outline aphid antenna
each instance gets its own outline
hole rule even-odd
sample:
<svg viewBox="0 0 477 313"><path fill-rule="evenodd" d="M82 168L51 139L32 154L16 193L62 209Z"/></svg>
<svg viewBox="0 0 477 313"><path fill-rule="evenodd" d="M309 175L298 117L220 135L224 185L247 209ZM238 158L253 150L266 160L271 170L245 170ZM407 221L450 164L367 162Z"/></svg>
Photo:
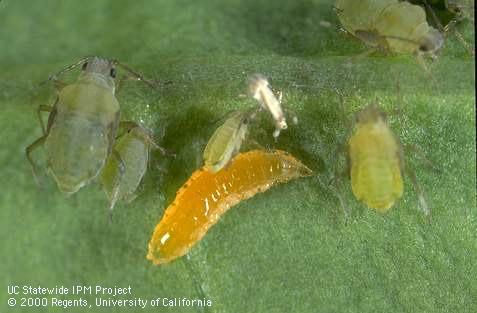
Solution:
<svg viewBox="0 0 477 313"><path fill-rule="evenodd" d="M437 26L441 32L445 32L445 30L442 24L439 20L435 12L432 8L428 3L427 0L423 0L424 4L425 7L428 12L430 12L431 15L434 22Z"/></svg>
<svg viewBox="0 0 477 313"><path fill-rule="evenodd" d="M415 144L407 144L403 146L406 152L406 154L410 154L410 152L414 152L416 154L421 158L428 168L433 170L434 171L439 174L443 174L443 171L434 164L425 154L422 148L419 146Z"/></svg>
<svg viewBox="0 0 477 313"><path fill-rule="evenodd" d="M154 89L156 88L158 83L154 84L143 76L125 64L118 61L119 60L114 59L113 61L112 59L113 64L118 66L122 68L134 76L138 81L142 81L143 82L150 87ZM167 82L165 83L169 83L171 82Z"/></svg>
<svg viewBox="0 0 477 313"><path fill-rule="evenodd" d="M213 125L214 125L221 121L225 119L235 112L240 111L238 110L232 110L228 111L217 118L213 120L208 124Z"/></svg>
<svg viewBox="0 0 477 313"><path fill-rule="evenodd" d="M411 180L412 183L418 198L419 206L422 211L426 217L430 220L431 214L431 209L428 204L427 202L425 193L418 181L414 171L407 167L405 169L407 174Z"/></svg>
<svg viewBox="0 0 477 313"><path fill-rule="evenodd" d="M40 85L42 85L48 82L53 80L54 81L58 79L58 77L72 70L80 65L84 64L84 62L88 61L93 57L91 56L87 56L82 58L76 62L66 67L59 71L55 74L54 75L50 75L48 79L40 83Z"/></svg>
<svg viewBox="0 0 477 313"><path fill-rule="evenodd" d="M418 50L415 56L416 56L415 58L417 62L421 67L429 78L433 84L437 86L437 82L431 72L427 64L425 59L424 58L424 54L426 53L419 51Z"/></svg>

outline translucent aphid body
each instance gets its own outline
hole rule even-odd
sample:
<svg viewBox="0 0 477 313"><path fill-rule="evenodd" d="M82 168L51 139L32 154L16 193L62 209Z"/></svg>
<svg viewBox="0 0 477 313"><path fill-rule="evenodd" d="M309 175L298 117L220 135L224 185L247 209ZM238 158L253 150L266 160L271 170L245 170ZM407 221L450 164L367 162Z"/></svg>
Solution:
<svg viewBox="0 0 477 313"><path fill-rule="evenodd" d="M342 25L346 30L371 46L383 48L388 51L394 53L407 53L412 54L419 53L428 53L432 55L442 47L444 40L442 34L436 29L430 26L426 20L426 14L423 8L405 1L391 0L362 0L358 1L354 0L337 0L335 6L338 12L338 16Z"/></svg>
<svg viewBox="0 0 477 313"><path fill-rule="evenodd" d="M166 263L187 253L191 247L199 241L227 210L240 202L268 189L276 183L282 183L297 178L311 175L311 170L292 156L283 151L266 152L261 150L255 150L239 154L231 161L230 165L214 174L206 169L202 168L193 173L189 180L179 190L174 201L166 210L163 217L155 229L151 241L150 239L147 258L156 264Z"/></svg>
<svg viewBox="0 0 477 313"><path fill-rule="evenodd" d="M83 70L75 83L67 85L60 90L57 101L54 106L49 109L50 113L46 133L27 149L27 156L32 163L29 153L38 145L44 144L46 154L48 171L54 178L60 190L66 193L74 193L92 180L98 175L111 151L119 121L120 109L118 102L115 97L115 75L114 62L103 58L93 57L83 64Z"/></svg>
<svg viewBox="0 0 477 313"><path fill-rule="evenodd" d="M375 105L370 105L358 113L355 130L348 143L349 148L350 171L352 191L357 199L364 202L369 207L383 213L390 209L394 204L402 195L403 191L402 168L402 153L401 144L388 126L385 115Z"/></svg>
<svg viewBox="0 0 477 313"><path fill-rule="evenodd" d="M241 144L245 138L247 131L249 121L251 117L250 112L234 112L225 122L225 123L218 128L216 130L208 142L203 155L205 167L214 173L218 171L228 164L231 159L239 152Z"/></svg>
<svg viewBox="0 0 477 313"><path fill-rule="evenodd" d="M286 120L281 104L281 99L277 99L277 98L271 89L270 85L266 77L260 74L253 74L249 79L249 94L260 103L261 109L266 110L271 114L275 122L275 130L273 134L274 137L277 138L282 130L287 129L287 124Z"/></svg>
<svg viewBox="0 0 477 313"><path fill-rule="evenodd" d="M134 76L134 80L141 80L152 87L143 77L125 65L116 60L112 60L99 57L86 57L62 70L57 74L48 79L54 81L59 91L57 99L53 106L40 105L37 110L44 135L26 148L26 156L32 166L35 177L37 177L37 170L31 155L33 151L39 147L44 146L46 155L47 169L56 182L61 191L68 194L74 193L97 177L104 165L109 155L117 156L113 149L116 133L119 126L120 112L120 107L115 95L116 89L116 66L119 66ZM82 65L82 71L77 80L71 84L67 84L58 80L57 76ZM40 115L41 111L50 112L46 130Z"/></svg>
<svg viewBox="0 0 477 313"><path fill-rule="evenodd" d="M147 170L149 158L149 154L152 140L151 135L146 129L138 126L133 128L117 139L114 148L119 155L122 165L117 157L110 156L102 170L100 180L104 190L111 204L111 209L113 208L116 201L121 199L130 200L134 200L136 191L142 180Z"/></svg>

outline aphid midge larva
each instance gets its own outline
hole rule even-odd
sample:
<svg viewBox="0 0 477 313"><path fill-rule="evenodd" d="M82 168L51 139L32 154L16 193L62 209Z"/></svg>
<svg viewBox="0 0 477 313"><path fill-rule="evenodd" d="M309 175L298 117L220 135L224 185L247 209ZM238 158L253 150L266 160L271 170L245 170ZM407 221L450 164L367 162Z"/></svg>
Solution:
<svg viewBox="0 0 477 313"><path fill-rule="evenodd" d="M147 258L155 264L161 264L169 262L187 253L191 247L197 243L228 209L242 201L252 197L256 194L265 191L275 184L286 182L290 180L311 175L312 171L295 158L284 151L275 151L267 152L260 150L253 150L236 156L231 162L229 166L215 173L202 168L194 172L189 179L178 191L175 199L165 212L162 218L155 228L148 246Z"/></svg>

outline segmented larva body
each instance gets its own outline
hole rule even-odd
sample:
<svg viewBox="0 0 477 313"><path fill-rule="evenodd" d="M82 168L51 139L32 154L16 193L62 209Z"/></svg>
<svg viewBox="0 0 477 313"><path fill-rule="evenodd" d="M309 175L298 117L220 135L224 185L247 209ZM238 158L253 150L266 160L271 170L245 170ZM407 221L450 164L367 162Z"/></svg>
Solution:
<svg viewBox="0 0 477 313"><path fill-rule="evenodd" d="M358 114L358 122L354 133L349 140L349 151L352 191L357 199L364 202L369 207L383 213L390 209L398 199L402 196L403 190L403 185L401 169L402 165L402 161L401 144L388 126L383 113L374 106L368 106Z"/></svg>
<svg viewBox="0 0 477 313"><path fill-rule="evenodd" d="M343 27L349 32L362 40L376 46L379 37L379 44L384 45L390 52L397 53L415 53L419 51L433 53L440 49L443 43L443 36L439 31L428 24L426 18L426 14L423 8L405 1L391 0L336 0L336 7L338 11L338 16Z"/></svg>
<svg viewBox="0 0 477 313"><path fill-rule="evenodd" d="M155 229L151 241L150 239L147 258L156 264L166 263L187 253L190 248L199 241L227 210L240 202L268 189L276 183L282 183L297 178L311 175L311 170L292 156L283 151L278 151L267 152L259 150L253 150L236 156L231 162L229 166L215 173L202 168L194 172L190 178L179 190L174 201L166 210L163 217Z"/></svg>

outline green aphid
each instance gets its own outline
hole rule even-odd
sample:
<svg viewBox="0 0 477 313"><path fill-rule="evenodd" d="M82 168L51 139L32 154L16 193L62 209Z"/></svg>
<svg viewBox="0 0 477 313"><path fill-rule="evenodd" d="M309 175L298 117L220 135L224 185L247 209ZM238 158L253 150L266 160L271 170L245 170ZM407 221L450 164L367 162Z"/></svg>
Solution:
<svg viewBox="0 0 477 313"><path fill-rule="evenodd" d="M49 78L56 83L59 90L58 96L53 106L40 105L38 109L43 135L26 148L26 154L36 176L37 170L30 153L37 148L44 145L48 171L55 180L60 190L65 193L70 194L74 193L97 177L104 165L109 155L117 156L113 151L113 146L120 119L120 106L115 96L116 84L116 65L120 66L135 76L136 80L144 80L141 76L117 61L98 57L87 57L61 71L56 75ZM57 76L71 70L81 64L82 71L77 80L71 84L66 84L57 80ZM50 112L47 127L45 131L40 114L41 110Z"/></svg>
<svg viewBox="0 0 477 313"><path fill-rule="evenodd" d="M241 145L247 134L248 129L248 125L251 119L253 119L256 111L251 112L249 111L238 111L233 113L222 125L216 129L214 133L208 142L203 154L204 163L206 168L215 173L226 166L233 157L239 152Z"/></svg>
<svg viewBox="0 0 477 313"><path fill-rule="evenodd" d="M155 148L165 151L154 142L150 131L132 122L129 122L130 130L118 138L114 146L114 150L118 152L118 157L110 155L100 175L100 180L104 190L110 202L111 211L118 200L132 201L136 196L136 192L147 170L148 166L150 149Z"/></svg>
<svg viewBox="0 0 477 313"><path fill-rule="evenodd" d="M428 25L425 12L423 8L419 6L411 4L405 1L391 0L362 0L358 1L354 0L336 0L335 6L341 23L344 29L372 47L380 49L390 53L403 54L413 54L417 56L419 63L422 55L428 55L432 57L439 51L444 42L442 34L436 29Z"/></svg>

